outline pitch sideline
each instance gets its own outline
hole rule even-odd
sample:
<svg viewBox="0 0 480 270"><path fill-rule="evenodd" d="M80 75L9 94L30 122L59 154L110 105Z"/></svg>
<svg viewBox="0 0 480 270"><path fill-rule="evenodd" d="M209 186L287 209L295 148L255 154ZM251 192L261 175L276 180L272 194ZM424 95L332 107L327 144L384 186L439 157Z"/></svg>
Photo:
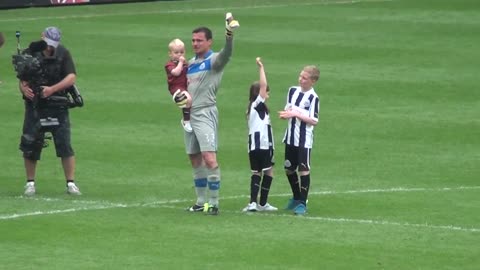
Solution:
<svg viewBox="0 0 480 270"><path fill-rule="evenodd" d="M100 210L119 208L146 207L158 206L164 208L179 208L177 207L172 207L171 204L191 202L191 199L183 199L165 200L142 203L125 204L121 203L115 203L104 201L61 200L63 199L38 197L39 198L27 198L42 201L67 201L85 205L80 207L46 211L37 211L24 213L0 215L0 220L9 220L32 216L48 215L68 213L81 211ZM381 220L355 219L349 218L336 218L316 216L305 216L301 218L309 220L317 220L329 222L381 225L438 229L454 231L473 232L480 232L480 228L466 228L455 225L446 225L422 224L403 222L396 222ZM480 186L460 186L458 187L428 188L406 188L400 187L385 189L368 189L337 191L325 191L311 192L310 195L325 195L348 194L377 193L419 192L441 192L463 190L473 190L480 189ZM247 198L247 195L232 196L222 197L223 200L227 200L243 198ZM280 217L299 218L293 215L281 214L266 214L272 216ZM291 196L291 194L272 194L271 197L284 197ZM236 211L222 210L222 212L233 213L239 213ZM26 197L18 196L13 199L24 199Z"/></svg>

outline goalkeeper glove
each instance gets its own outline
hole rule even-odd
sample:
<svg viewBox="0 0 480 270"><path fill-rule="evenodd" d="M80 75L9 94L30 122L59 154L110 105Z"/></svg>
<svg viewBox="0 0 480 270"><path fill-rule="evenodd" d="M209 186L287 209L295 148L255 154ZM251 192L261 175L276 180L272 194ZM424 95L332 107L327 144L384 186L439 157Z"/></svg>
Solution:
<svg viewBox="0 0 480 270"><path fill-rule="evenodd" d="M226 36L231 37L233 36L233 31L240 26L238 21L236 20L234 20L233 14L229 12L227 13L226 14L226 19L225 23L226 29Z"/></svg>
<svg viewBox="0 0 480 270"><path fill-rule="evenodd" d="M183 91L179 89L173 94L173 100L179 108L185 108L187 105L188 101L188 97L186 91Z"/></svg>

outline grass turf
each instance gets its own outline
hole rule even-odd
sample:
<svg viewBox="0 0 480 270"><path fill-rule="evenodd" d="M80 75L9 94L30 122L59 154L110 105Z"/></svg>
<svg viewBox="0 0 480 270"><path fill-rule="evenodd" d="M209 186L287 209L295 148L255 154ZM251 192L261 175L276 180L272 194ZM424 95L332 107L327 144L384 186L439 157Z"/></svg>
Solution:
<svg viewBox="0 0 480 270"><path fill-rule="evenodd" d="M480 109L477 77L480 7L476 1L305 1L211 1L178 1L70 7L0 10L0 22L8 41L0 51L0 98L2 129L0 164L0 198L1 264L4 269L202 269L476 269L480 263L478 258L480 225L479 213ZM37 38L47 25L58 25L63 31L63 43L72 51L78 72L78 82L86 101L86 107L71 111L73 142L77 158L77 180L84 195L75 199L64 194L63 173L52 146L45 149L37 174L38 195L33 200L21 197L24 180L23 165L17 148L22 125L23 109L10 63L10 55L16 51L15 30L22 30L22 46ZM188 160L184 153L179 110L175 108L167 91L163 66L167 58L167 43L176 36L186 41L189 57L191 30L198 25L208 25L214 32L214 49L219 50L223 44L223 14L231 10L242 25L235 37L234 55L226 70L218 99L221 120L219 161L222 169L221 216L215 217L185 213L182 209L193 202L194 194ZM312 182L308 217L298 218L285 211L272 214L246 215L240 212L248 201L249 175L244 114L250 83L257 79L255 56L263 57L272 93L269 103L276 142L276 166L270 201L275 206L284 207L290 190L282 171L283 146L281 140L286 123L278 119L275 112L283 107L287 88L296 83L299 71L305 64L318 64L322 76L316 88L321 98L321 109L312 158Z"/></svg>

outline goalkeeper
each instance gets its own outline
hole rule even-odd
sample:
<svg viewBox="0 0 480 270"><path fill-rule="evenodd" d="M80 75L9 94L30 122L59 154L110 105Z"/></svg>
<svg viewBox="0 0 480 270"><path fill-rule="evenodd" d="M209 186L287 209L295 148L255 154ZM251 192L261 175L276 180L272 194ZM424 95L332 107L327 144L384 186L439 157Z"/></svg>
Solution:
<svg viewBox="0 0 480 270"><path fill-rule="evenodd" d="M167 76L168 88L173 97L173 100L182 111L183 116L181 123L186 132L193 132L190 123L190 114L191 98L187 90L187 64L185 58L185 44L179 39L174 39L169 44L169 61L165 65L165 69Z"/></svg>
<svg viewBox="0 0 480 270"><path fill-rule="evenodd" d="M213 52L211 48L213 41L212 33L210 29L206 27L198 27L192 31L192 45L195 57L189 60L187 76L188 80L188 91L192 97L191 115L192 133L185 133L185 139L186 151L189 156L193 170L195 191L197 196L196 203L186 210L193 212L206 211L208 214L217 215L219 207L220 171L216 155L218 147L218 112L216 104L216 97L226 64L228 63L232 54L234 30L239 27L239 23L233 17L231 13L227 13L225 22L226 28L226 39L224 48L219 52Z"/></svg>

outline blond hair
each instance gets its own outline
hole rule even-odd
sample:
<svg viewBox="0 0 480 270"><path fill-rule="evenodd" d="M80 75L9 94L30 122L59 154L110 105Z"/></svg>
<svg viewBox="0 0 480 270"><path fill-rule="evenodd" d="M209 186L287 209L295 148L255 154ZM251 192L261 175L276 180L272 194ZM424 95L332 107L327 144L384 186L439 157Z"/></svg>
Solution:
<svg viewBox="0 0 480 270"><path fill-rule="evenodd" d="M304 67L303 70L304 71L308 73L311 80L317 82L320 76L320 71L318 67L314 65L308 65Z"/></svg>
<svg viewBox="0 0 480 270"><path fill-rule="evenodd" d="M175 39L174 39L170 42L168 46L169 50L171 50L175 48L176 47L183 47L185 46L183 41L177 38Z"/></svg>

